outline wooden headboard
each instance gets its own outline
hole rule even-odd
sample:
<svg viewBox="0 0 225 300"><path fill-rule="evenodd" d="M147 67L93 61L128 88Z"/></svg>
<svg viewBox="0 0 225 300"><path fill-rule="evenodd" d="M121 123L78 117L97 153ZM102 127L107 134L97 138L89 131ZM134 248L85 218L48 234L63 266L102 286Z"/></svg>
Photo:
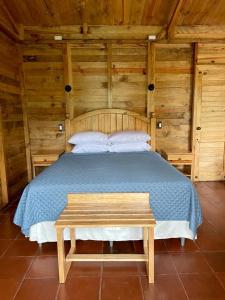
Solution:
<svg viewBox="0 0 225 300"><path fill-rule="evenodd" d="M151 135L151 145L153 150L155 150L155 130L156 120L154 116L148 118L137 113L131 111L119 109L99 109L81 115L70 120L68 118L66 121L66 139L68 140L70 136L77 132L88 131L94 130L103 132L109 134L117 131L126 130L140 130L146 132ZM67 142L67 152L72 148Z"/></svg>

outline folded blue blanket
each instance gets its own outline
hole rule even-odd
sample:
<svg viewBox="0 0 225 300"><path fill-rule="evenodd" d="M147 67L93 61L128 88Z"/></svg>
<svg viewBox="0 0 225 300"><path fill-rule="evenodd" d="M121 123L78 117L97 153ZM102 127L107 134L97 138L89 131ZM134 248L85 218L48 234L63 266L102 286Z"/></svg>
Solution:
<svg viewBox="0 0 225 300"><path fill-rule="evenodd" d="M176 220L189 221L189 226L195 236L197 228L202 222L200 203L195 188L190 180L184 176L156 153L154 152L133 152L131 153L122 153L76 154L68 153L61 156L59 160L45 170L31 181L25 189L20 200L14 219L14 223L21 226L23 233L28 236L31 225L44 221L55 221L66 205L68 193L115 192L150 192L150 205L157 221Z"/></svg>

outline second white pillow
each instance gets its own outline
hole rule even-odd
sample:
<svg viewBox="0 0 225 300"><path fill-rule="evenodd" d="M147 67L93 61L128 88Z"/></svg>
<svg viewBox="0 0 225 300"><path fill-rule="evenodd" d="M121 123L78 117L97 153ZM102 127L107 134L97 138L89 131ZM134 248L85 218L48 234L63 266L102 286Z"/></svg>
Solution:
<svg viewBox="0 0 225 300"><path fill-rule="evenodd" d="M109 151L112 152L137 152L148 151L152 148L151 147L149 144L142 142L144 143L138 142L140 143L125 143L110 145L109 147Z"/></svg>
<svg viewBox="0 0 225 300"><path fill-rule="evenodd" d="M127 131L122 131L116 132L110 135L108 139L108 141L112 144L123 144L128 143L143 142L147 142L150 140L150 136L146 133L143 131L139 131L125 130Z"/></svg>

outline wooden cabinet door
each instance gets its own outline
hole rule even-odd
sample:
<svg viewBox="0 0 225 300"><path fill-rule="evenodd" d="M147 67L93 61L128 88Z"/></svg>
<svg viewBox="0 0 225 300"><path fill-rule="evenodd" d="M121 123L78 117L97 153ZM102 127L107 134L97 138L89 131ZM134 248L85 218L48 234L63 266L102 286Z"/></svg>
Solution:
<svg viewBox="0 0 225 300"><path fill-rule="evenodd" d="M224 180L225 176L225 166L224 162L225 158L225 66L223 65L218 66L214 65L198 65L195 80L196 87L195 90L194 117L193 128L193 148L195 156L194 171L194 180L206 181L215 180Z"/></svg>

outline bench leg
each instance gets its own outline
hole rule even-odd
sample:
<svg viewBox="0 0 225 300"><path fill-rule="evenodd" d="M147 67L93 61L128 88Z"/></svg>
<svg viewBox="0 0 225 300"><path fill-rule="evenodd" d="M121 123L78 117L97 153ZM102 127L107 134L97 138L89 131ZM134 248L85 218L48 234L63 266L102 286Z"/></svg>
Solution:
<svg viewBox="0 0 225 300"><path fill-rule="evenodd" d="M58 260L59 277L59 281L60 283L64 283L65 282L69 267L66 262L65 255L64 241L63 237L63 233L64 229L62 228L57 228L57 242Z"/></svg>
<svg viewBox="0 0 225 300"><path fill-rule="evenodd" d="M76 250L76 239L75 232L75 228L70 228L70 235L71 245L70 254L74 254Z"/></svg>
<svg viewBox="0 0 225 300"><path fill-rule="evenodd" d="M148 228L147 227L143 227L143 247L145 255L146 254L148 253L145 253L145 251L148 247Z"/></svg>
<svg viewBox="0 0 225 300"><path fill-rule="evenodd" d="M147 227L143 227L143 247L144 253L147 257L148 259L148 229ZM144 263L146 263L146 268L148 274L148 260Z"/></svg>
<svg viewBox="0 0 225 300"><path fill-rule="evenodd" d="M151 225L148 229L148 275L149 283L154 283L154 227L152 226Z"/></svg>

